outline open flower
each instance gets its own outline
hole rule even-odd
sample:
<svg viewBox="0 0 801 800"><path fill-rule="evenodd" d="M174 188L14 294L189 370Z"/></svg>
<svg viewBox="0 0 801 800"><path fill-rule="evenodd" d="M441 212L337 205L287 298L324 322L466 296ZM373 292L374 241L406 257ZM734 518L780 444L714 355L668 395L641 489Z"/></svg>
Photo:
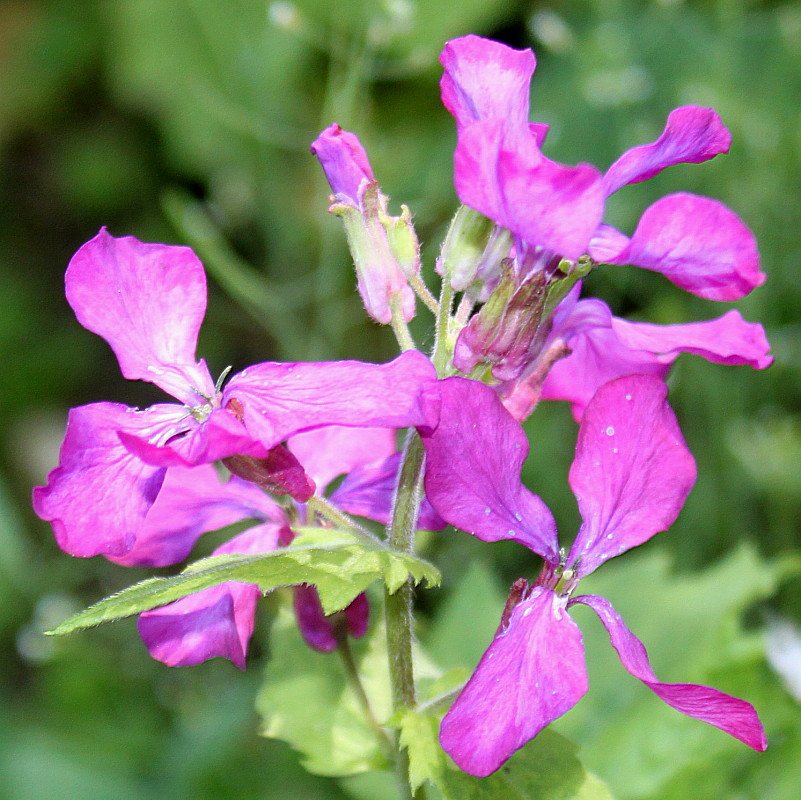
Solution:
<svg viewBox="0 0 801 800"><path fill-rule="evenodd" d="M163 566L184 560L199 537L207 531L252 519L255 525L216 549L213 554L259 554L287 545L296 537L292 526L314 524L304 503L294 504L295 523L286 511L254 484L234 476L222 483L211 465L170 470L158 499L151 509L134 548L123 557L111 559L127 566ZM253 631L256 605L261 592L256 585L228 581L140 615L138 629L152 656L170 666L191 666L217 656L226 657L239 667L244 669L247 646ZM319 495L338 475L364 468L374 476L372 480L363 476L349 484L343 482L330 499L340 509L382 521L391 514L393 482L383 479L384 465L388 460L396 466L394 430L380 428L357 429L332 426L292 436L287 445L314 481ZM362 594L334 618L325 616L315 588L297 585L293 590L296 615L303 638L313 648L326 653L337 647L337 627L358 638L367 630L368 603ZM438 529L446 525L426 503L419 523L423 528Z"/></svg>
<svg viewBox="0 0 801 800"><path fill-rule="evenodd" d="M589 403L582 418L570 480L584 522L566 558L560 555L554 518L541 500L521 485L520 471L529 447L524 433L488 386L458 378L443 380L429 398L439 409L439 424L422 435L427 454L426 489L430 501L446 521L488 542L515 538L545 560L541 574L533 585L517 581L494 640L441 724L441 744L463 770L478 776L488 775L552 721L568 711L588 689L581 632L566 612L575 602L587 605L599 615L625 668L674 709L716 726L759 751L766 749L765 733L751 704L705 686L661 683L651 669L644 647L605 598L572 595L579 581L610 558L629 550L671 526L695 480L695 465L667 402L664 382L647 375L630 375L603 385Z"/></svg>
<svg viewBox="0 0 801 800"><path fill-rule="evenodd" d="M235 458L265 471L276 462L284 469L289 460L291 483L283 490L307 493L314 488L297 476L299 466L276 450L287 437L304 430L330 425L400 428L424 422L417 395L423 385L436 379L432 365L419 352L407 352L385 366L351 361L323 363L261 363L235 374L223 389L214 383L204 361L195 361L196 340L206 305L206 284L202 265L190 248L140 242L133 237L113 238L104 229L73 256L66 274L66 294L80 322L111 344L125 378L146 380L165 390L180 402L157 404L141 411L114 403L95 403L71 409L58 467L49 475L47 485L34 489L33 504L38 516L52 523L60 548L76 556L110 555L120 558L134 549L148 511L158 497L170 469Z"/></svg>

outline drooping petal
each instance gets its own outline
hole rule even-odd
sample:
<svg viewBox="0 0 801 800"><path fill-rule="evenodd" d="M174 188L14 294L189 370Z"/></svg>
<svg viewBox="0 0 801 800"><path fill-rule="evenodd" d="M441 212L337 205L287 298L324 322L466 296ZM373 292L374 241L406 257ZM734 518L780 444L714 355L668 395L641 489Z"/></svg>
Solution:
<svg viewBox="0 0 801 800"><path fill-rule="evenodd" d="M138 621L139 632L152 657L169 666L194 666L216 656L227 658L239 668L244 670L247 647L253 631L256 604L261 593L257 585L228 582L188 596L170 604L141 614ZM281 525L268 523L246 531L215 550L213 555L263 553L277 548Z"/></svg>
<svg viewBox="0 0 801 800"><path fill-rule="evenodd" d="M601 221L604 201L600 173L590 165L581 163L573 168L547 159L541 153L535 139L527 129L522 134L510 130L502 120L492 119L472 124L459 134L455 156L455 185L460 201L483 214L512 233L530 246L538 246L574 260L587 251L591 238Z"/></svg>
<svg viewBox="0 0 801 800"><path fill-rule="evenodd" d="M635 147L625 152L610 167L604 176L603 182L605 195L609 196L623 186L650 179L669 166L681 163L701 163L729 150L732 137L714 109L694 106L685 106L673 110L669 115L663 132L655 142Z"/></svg>
<svg viewBox="0 0 801 800"><path fill-rule="evenodd" d="M760 270L756 242L752 233L734 212L715 200L686 193L677 193L662 198L646 209L627 247L613 258L608 258L607 263L630 264L661 273L679 287L705 299L720 301L733 301L742 298L764 282L766 277Z"/></svg>
<svg viewBox="0 0 801 800"><path fill-rule="evenodd" d="M582 635L566 612L564 600L549 590L537 586L530 596L515 606L505 629L497 635L477 666L476 670L442 721L440 743L461 769L470 774L483 777L495 771L517 750L534 737L548 724L568 711L587 691L587 682Z"/></svg>
<svg viewBox="0 0 801 800"><path fill-rule="evenodd" d="M647 323L632 322L612 317L611 324L616 337L629 348L649 351L660 355L664 362L671 361L681 352L694 353L713 363L732 365L746 364L758 369L764 369L774 361L768 354L770 347L762 325L745 321L737 310L732 309L718 319L693 323L661 326Z"/></svg>
<svg viewBox="0 0 801 800"><path fill-rule="evenodd" d="M357 136L334 123L324 130L311 145L311 151L319 160L333 193L356 207L360 207L364 183L374 181L373 172L367 155Z"/></svg>
<svg viewBox="0 0 801 800"><path fill-rule="evenodd" d="M667 388L663 381L650 376L630 375L605 384L597 392L587 407L580 425L575 458L569 473L569 482L576 497L583 522L567 559L568 566L575 568L580 576L586 576L604 561L644 542L673 524L696 478L695 462L684 441L675 416L666 400Z"/></svg>
<svg viewBox="0 0 801 800"><path fill-rule="evenodd" d="M358 467L349 473L329 498L332 503L347 513L367 518L388 525L392 517L393 503L401 457L401 453L395 453L387 459ZM434 509L428 499L424 497L421 504L417 525L418 529L434 531L443 529L447 524Z"/></svg>
<svg viewBox="0 0 801 800"><path fill-rule="evenodd" d="M121 557L109 556L110 560L126 566L140 566L159 567L179 563L186 558L197 540L203 534L246 519L284 521L284 511L262 491L255 486L235 478L222 483L213 465L202 465L194 468L175 467L166 471L165 479L156 501L148 513L142 529L130 551Z"/></svg>
<svg viewBox="0 0 801 800"><path fill-rule="evenodd" d="M395 431L387 428L359 428L336 426L330 426L295 435L288 442L287 447L298 459L321 490L340 474L348 474L358 466L381 460L390 456L395 450Z"/></svg>
<svg viewBox="0 0 801 800"><path fill-rule="evenodd" d="M641 681L666 703L682 713L713 725L760 752L766 749L767 741L763 727L754 708L747 702L709 687L689 684L667 684L659 682L650 665L644 645L627 627L620 616L605 598L590 595L573 598L569 604L580 603L588 606L596 612L605 627L625 669Z"/></svg>
<svg viewBox="0 0 801 800"><path fill-rule="evenodd" d="M442 102L455 118L459 131L472 123L485 119L502 119L512 126L524 127L528 124L530 82L537 63L534 54L530 49L516 50L497 42L473 35L469 35L448 41L440 56L444 71L441 83Z"/></svg>
<svg viewBox="0 0 801 800"><path fill-rule="evenodd" d="M214 394L214 385L204 362L195 362L197 336L206 309L206 282L202 265L190 248L185 247L144 243L132 237L114 238L103 228L97 236L81 247L71 260L65 278L67 298L82 325L105 339L115 352L125 378L144 380L155 384L188 406L196 405Z"/></svg>
<svg viewBox="0 0 801 800"><path fill-rule="evenodd" d="M41 518L52 523L58 545L71 555L85 557L101 554L123 556L131 550L142 530L147 512L156 499L165 476L165 468L144 463L124 447L119 436L121 430L146 437L168 435L173 431L180 431L185 409L177 405L158 405L142 411L111 403L97 403L75 408L70 411L58 467L49 474L47 485L33 490L33 508Z"/></svg>
<svg viewBox="0 0 801 800"><path fill-rule="evenodd" d="M234 399L243 407L245 426L252 437L268 449L297 433L319 427L328 426L403 428L427 423L419 398L421 390L437 380L435 370L427 358L417 351L408 351L387 364L372 364L355 361L312 363L263 363L248 368L232 378L224 391L223 405Z"/></svg>
<svg viewBox="0 0 801 800"><path fill-rule="evenodd" d="M519 541L552 564L560 563L555 521L544 503L522 485L520 475L522 465L528 453L528 441L521 427L504 408L492 388L474 381L454 377L439 382L429 393L427 401L439 409L438 424L432 429L421 431L426 453L425 489L429 501L444 520L485 541L512 539Z"/></svg>
<svg viewBox="0 0 801 800"><path fill-rule="evenodd" d="M294 608L299 629L304 639L309 646L320 652L332 652L339 645L333 626L344 625L346 631L355 638L360 638L367 630L369 614L369 604L365 593L359 594L343 611L331 616L325 616L316 588L305 584L293 587Z"/></svg>

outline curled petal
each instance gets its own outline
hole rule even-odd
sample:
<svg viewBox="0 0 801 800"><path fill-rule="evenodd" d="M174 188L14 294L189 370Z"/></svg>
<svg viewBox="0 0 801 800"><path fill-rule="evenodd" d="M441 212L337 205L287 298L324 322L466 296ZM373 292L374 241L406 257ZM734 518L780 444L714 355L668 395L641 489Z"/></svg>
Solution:
<svg viewBox="0 0 801 800"><path fill-rule="evenodd" d="M158 405L142 411L111 403L97 403L75 408L70 411L58 467L49 474L47 485L33 490L33 508L41 518L52 523L59 546L73 556L87 557L102 554L122 557L131 550L142 531L146 515L159 493L165 474L165 468L146 464L124 447L119 436L121 431L144 436L161 436L179 428L186 409L177 405Z"/></svg>
<svg viewBox="0 0 801 800"><path fill-rule="evenodd" d="M480 661L473 675L443 719L440 734L441 744L462 770L483 778L498 769L513 753L538 734L545 726L565 713L587 692L587 679L581 633L564 609L564 600L551 591L539 587L514 607L507 625L496 637Z"/></svg>
<svg viewBox="0 0 801 800"><path fill-rule="evenodd" d="M70 262L65 279L67 298L82 325L105 339L116 353L124 377L152 382L190 407L214 395L214 385L204 362L195 362L197 336L206 309L206 282L202 265L190 248L185 247L143 243L132 237L114 238L103 228L98 235L80 248Z"/></svg>
<svg viewBox="0 0 801 800"><path fill-rule="evenodd" d="M492 388L474 381L454 377L440 381L426 399L439 409L439 422L433 429L421 431L427 457L425 483L427 498L444 520L485 541L516 539L554 565L560 563L555 521L544 503L522 485L520 475L522 465L528 453L528 441L521 427L505 409Z"/></svg>
<svg viewBox="0 0 801 800"><path fill-rule="evenodd" d="M718 201L686 193L678 193L661 198L645 211L627 247L612 259L607 259L608 263L631 264L661 273L679 287L705 299L720 301L738 300L763 283L767 277L759 269L759 257L754 236L736 214Z"/></svg>
<svg viewBox="0 0 801 800"><path fill-rule="evenodd" d="M394 497L401 457L401 453L395 453L387 459L358 467L349 473L330 497L331 502L345 512L370 519L386 525L391 523ZM417 525L418 529L434 531L443 529L447 524L434 509L428 499L424 496L420 509Z"/></svg>
<svg viewBox="0 0 801 800"><path fill-rule="evenodd" d="M531 246L539 246L574 260L587 251L591 238L601 221L604 200L601 188L601 175L590 165L566 166L545 158L540 152L535 138L527 129L523 132L511 130L503 120L491 119L472 124L459 134L455 156L455 186L460 200L502 226Z"/></svg>
<svg viewBox="0 0 801 800"><path fill-rule="evenodd" d="M760 752L766 749L767 741L763 727L753 706L745 701L708 687L689 684L667 684L659 682L649 663L647 652L641 641L629 630L620 616L606 599L598 596L579 596L569 602L587 605L597 613L608 633L625 669L641 681L667 704L684 714L706 722L722 730Z"/></svg>
<svg viewBox="0 0 801 800"><path fill-rule="evenodd" d="M466 126L479 120L495 118L505 120L512 126L526 126L528 122L529 104L529 86L536 64L534 53L529 49L518 51L500 43L472 35L449 40L439 58L445 70L440 84L443 104L455 118L460 132Z"/></svg>
<svg viewBox="0 0 801 800"><path fill-rule="evenodd" d="M604 561L644 542L657 533L670 527L680 511L696 477L695 463L684 441L675 416L666 400L667 388L662 380L649 376L631 375L608 383L600 388L587 407L581 422L574 461L569 472L570 485L576 497L583 522L567 559L568 566L575 566L580 576L586 576Z"/></svg>
<svg viewBox="0 0 801 800"><path fill-rule="evenodd" d="M139 632L152 657L169 666L194 666L216 656L227 658L239 668L244 670L247 647L253 631L256 604L261 592L256 585L228 582L201 591L165 606L141 614L138 621ZM241 534L214 551L214 555L260 553L268 552L277 546L281 526L270 523L253 528Z"/></svg>
<svg viewBox="0 0 801 800"><path fill-rule="evenodd" d="M292 436L287 445L289 449L299 460L318 487L323 488L339 475L349 473L360 465L371 463L389 457L395 450L395 431L387 428L357 428L337 426L328 426Z"/></svg>
<svg viewBox="0 0 801 800"><path fill-rule="evenodd" d="M608 170L603 179L604 192L607 197L625 185L644 181L653 177L667 167L681 163L701 163L729 150L731 135L713 109L694 106L685 106L673 110L669 115L663 132L655 142L627 150Z"/></svg>
<svg viewBox="0 0 801 800"><path fill-rule="evenodd" d="M248 368L232 378L225 389L223 400L224 404L235 398L244 410L244 423L250 435L268 449L299 432L329 425L398 428L427 424L419 399L421 389L437 380L435 370L427 358L417 351L408 351L387 364L372 364L355 361L312 363L263 363Z"/></svg>

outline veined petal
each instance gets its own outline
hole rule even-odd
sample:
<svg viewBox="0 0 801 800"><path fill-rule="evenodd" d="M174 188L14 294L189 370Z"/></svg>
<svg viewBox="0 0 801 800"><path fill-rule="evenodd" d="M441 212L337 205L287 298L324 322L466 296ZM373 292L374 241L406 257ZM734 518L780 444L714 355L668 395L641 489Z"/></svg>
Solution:
<svg viewBox="0 0 801 800"><path fill-rule="evenodd" d="M143 243L132 237L114 238L103 228L98 235L80 248L70 262L65 278L67 298L82 325L105 339L116 353L124 377L152 382L187 405L192 406L214 395L214 385L204 362L195 362L197 336L206 309L206 282L202 265L190 248L185 247Z"/></svg>
<svg viewBox="0 0 801 800"><path fill-rule="evenodd" d="M695 463L684 441L675 416L666 400L667 388L662 381L651 376L629 375L606 384L599 389L587 407L580 425L575 458L569 473L569 482L576 497L583 522L567 559L568 567L575 567L580 576L586 576L604 561L644 542L673 523L681 509L696 477Z"/></svg>
<svg viewBox="0 0 801 800"><path fill-rule="evenodd" d="M513 608L507 627L497 635L479 663L473 675L443 719L440 734L441 744L462 770L481 778L495 771L517 750L538 734L545 726L565 713L587 692L587 680L582 637L579 629L566 613L564 600L549 590L539 587Z"/></svg>
<svg viewBox="0 0 801 800"><path fill-rule="evenodd" d="M560 563L555 520L540 498L528 491L521 483L521 467L528 453L528 441L521 427L507 411L491 388L475 381L455 377L440 381L426 399L439 409L439 422L433 429L420 431L427 455L425 483L427 498L445 521L485 541L516 539L552 564Z"/></svg>
<svg viewBox="0 0 801 800"><path fill-rule="evenodd" d="M299 432L329 425L398 428L427 424L419 398L422 389L436 381L436 372L428 359L417 351L408 351L387 364L372 364L355 361L308 363L263 363L250 367L233 377L228 384L223 395L223 405L235 398L244 410L244 423L250 435L268 449Z"/></svg>
<svg viewBox="0 0 801 800"><path fill-rule="evenodd" d="M334 123L324 130L311 145L311 151L319 160L333 193L348 201L354 207L361 207L361 196L364 183L374 181L373 172L367 155L357 136L351 132L343 130L338 124Z"/></svg>
<svg viewBox="0 0 801 800"><path fill-rule="evenodd" d="M165 468L146 464L122 445L119 435L122 431L138 435L167 435L180 430L185 409L177 405L157 405L143 411L112 403L97 403L75 408L70 411L58 467L49 474L47 486L34 488L33 508L41 518L52 523L58 545L71 555L85 557L101 554L123 556L131 550L142 531L147 513L159 494L165 475Z"/></svg>
<svg viewBox="0 0 801 800"><path fill-rule="evenodd" d="M455 118L460 132L466 126L479 120L494 118L506 120L509 125L525 127L528 123L530 82L537 62L531 49L516 50L497 42L473 35L469 35L448 41L440 56L444 71L441 83L442 102Z"/></svg>
<svg viewBox="0 0 801 800"><path fill-rule="evenodd" d="M631 264L661 273L679 287L705 299L720 301L738 300L763 283L767 277L760 270L756 242L752 233L734 212L715 200L686 193L677 193L662 198L650 206L642 216L628 246L615 257L606 259L608 263Z"/></svg>
<svg viewBox="0 0 801 800"><path fill-rule="evenodd" d="M669 115L663 132L655 142L635 147L625 152L610 166L603 179L604 192L607 197L625 185L644 181L653 177L667 167L681 163L701 163L729 150L732 137L714 109L694 106L685 106L673 110Z"/></svg>
<svg viewBox="0 0 801 800"><path fill-rule="evenodd" d="M764 369L772 363L773 359L768 353L770 348L762 325L745 321L737 310L732 309L718 319L693 323L661 326L647 323L633 322L613 317L611 321L612 328L617 338L629 348L649 351L660 355L664 362L672 361L682 352L694 353L714 363L730 365L747 364L757 369Z"/></svg>
<svg viewBox="0 0 801 800"><path fill-rule="evenodd" d="M396 453L386 459L357 467L347 475L330 497L331 502L345 512L376 521L386 525L391 522L394 496L402 453ZM443 529L447 524L434 509L428 499L424 497L421 504L417 525L418 529L434 531Z"/></svg>
<svg viewBox="0 0 801 800"><path fill-rule="evenodd" d="M110 560L126 566L140 566L159 567L179 563L186 558L197 540L203 534L249 518L283 523L284 511L262 491L253 485L234 478L221 483L215 468L209 464L191 468L175 467L167 470L161 491L147 515L141 532L131 550L122 557L109 556Z"/></svg>
<svg viewBox="0 0 801 800"><path fill-rule="evenodd" d="M763 727L753 706L745 701L708 687L689 684L667 684L659 682L650 665L644 645L627 627L620 616L605 598L590 595L573 598L569 604L580 603L588 606L596 612L605 627L625 669L641 681L667 704L684 714L706 722L722 730L760 752L766 749L767 741Z"/></svg>
<svg viewBox="0 0 801 800"><path fill-rule="evenodd" d="M139 632L152 657L169 666L192 666L217 656L227 658L239 668L244 670L247 647L253 631L256 604L261 592L257 585L228 582L201 591L165 606L141 614L138 621ZM246 531L215 550L213 555L264 553L276 548L282 525L267 523Z"/></svg>
<svg viewBox="0 0 801 800"><path fill-rule="evenodd" d="M297 458L320 489L328 485L333 479L342 474L348 474L358 466L381 460L390 456L395 450L395 431L387 428L359 428L336 426L329 426L294 435L287 443L288 448Z"/></svg>

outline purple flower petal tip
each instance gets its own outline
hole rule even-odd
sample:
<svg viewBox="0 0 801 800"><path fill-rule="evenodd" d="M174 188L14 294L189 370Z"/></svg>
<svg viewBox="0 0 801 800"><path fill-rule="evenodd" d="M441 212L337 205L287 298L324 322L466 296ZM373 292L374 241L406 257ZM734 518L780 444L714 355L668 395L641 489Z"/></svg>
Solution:
<svg viewBox="0 0 801 800"><path fill-rule="evenodd" d="M341 128L338 124L334 123L324 130L311 145L311 151L319 160L333 193L347 200L354 206L360 206L363 185L375 180L367 154L356 135Z"/></svg>

